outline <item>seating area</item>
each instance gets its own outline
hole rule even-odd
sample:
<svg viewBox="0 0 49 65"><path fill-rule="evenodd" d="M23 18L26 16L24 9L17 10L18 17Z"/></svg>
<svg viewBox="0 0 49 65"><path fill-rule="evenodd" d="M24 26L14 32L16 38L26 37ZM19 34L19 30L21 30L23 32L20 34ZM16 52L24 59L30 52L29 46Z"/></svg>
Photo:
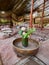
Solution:
<svg viewBox="0 0 49 65"><path fill-rule="evenodd" d="M49 65L49 0L1 0L0 3L0 65Z"/></svg>
<svg viewBox="0 0 49 65"><path fill-rule="evenodd" d="M0 27L0 39L4 39L9 38L14 35L18 33L18 29L17 31L16 27L11 28L6 26L2 26L4 27Z"/></svg>

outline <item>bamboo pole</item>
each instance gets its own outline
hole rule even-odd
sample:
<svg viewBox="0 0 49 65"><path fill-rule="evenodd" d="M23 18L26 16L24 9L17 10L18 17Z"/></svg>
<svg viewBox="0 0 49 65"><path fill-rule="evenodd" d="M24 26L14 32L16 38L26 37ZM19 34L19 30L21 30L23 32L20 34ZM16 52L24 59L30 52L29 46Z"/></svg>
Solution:
<svg viewBox="0 0 49 65"><path fill-rule="evenodd" d="M42 13L41 22L41 29L45 28L44 27L43 25L44 19L44 14L45 4L45 0L44 0L43 7Z"/></svg>
<svg viewBox="0 0 49 65"><path fill-rule="evenodd" d="M33 26L32 21L33 23L33 15L32 17L33 13L33 9L34 5L34 0L31 0L31 7L30 16L30 20L29 27L32 28Z"/></svg>

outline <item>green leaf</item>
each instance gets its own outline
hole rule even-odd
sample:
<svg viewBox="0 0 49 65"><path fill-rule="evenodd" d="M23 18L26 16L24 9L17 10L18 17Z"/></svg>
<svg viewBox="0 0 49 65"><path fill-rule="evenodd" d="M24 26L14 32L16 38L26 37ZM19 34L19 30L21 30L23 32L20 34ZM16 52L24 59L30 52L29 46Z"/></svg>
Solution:
<svg viewBox="0 0 49 65"><path fill-rule="evenodd" d="M22 35L22 30L21 31L20 29L19 34Z"/></svg>
<svg viewBox="0 0 49 65"><path fill-rule="evenodd" d="M28 38L28 36L32 33L36 31L36 29L35 28L31 28L26 31L28 32L23 35L23 31L21 29L19 32L20 36L21 34L23 38Z"/></svg>
<svg viewBox="0 0 49 65"><path fill-rule="evenodd" d="M28 34L27 32L24 36L24 38L28 38Z"/></svg>
<svg viewBox="0 0 49 65"><path fill-rule="evenodd" d="M29 35L37 30L34 28L30 28L27 33L29 34L27 35Z"/></svg>

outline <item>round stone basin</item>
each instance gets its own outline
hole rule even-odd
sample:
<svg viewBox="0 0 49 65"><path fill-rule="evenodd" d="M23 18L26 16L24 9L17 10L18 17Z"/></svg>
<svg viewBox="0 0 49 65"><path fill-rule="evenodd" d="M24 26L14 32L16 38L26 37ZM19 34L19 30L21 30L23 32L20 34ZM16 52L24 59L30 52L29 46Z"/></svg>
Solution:
<svg viewBox="0 0 49 65"><path fill-rule="evenodd" d="M15 51L18 53L25 55L36 55L38 51L39 47L39 42L35 40L31 39L28 39L28 47L24 47L22 44L22 38L17 38L19 39L15 39L13 42L13 46Z"/></svg>

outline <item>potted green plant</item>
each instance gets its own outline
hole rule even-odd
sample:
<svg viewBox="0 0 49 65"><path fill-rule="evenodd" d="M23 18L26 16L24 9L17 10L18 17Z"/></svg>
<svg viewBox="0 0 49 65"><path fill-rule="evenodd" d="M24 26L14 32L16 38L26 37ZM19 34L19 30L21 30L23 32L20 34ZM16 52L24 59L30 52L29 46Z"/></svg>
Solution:
<svg viewBox="0 0 49 65"><path fill-rule="evenodd" d="M20 31L19 32L19 33L22 37L22 45L25 47L29 46L28 45L28 39L29 35L33 33L34 31L35 33L35 28L31 28L27 29L24 27L22 27Z"/></svg>

